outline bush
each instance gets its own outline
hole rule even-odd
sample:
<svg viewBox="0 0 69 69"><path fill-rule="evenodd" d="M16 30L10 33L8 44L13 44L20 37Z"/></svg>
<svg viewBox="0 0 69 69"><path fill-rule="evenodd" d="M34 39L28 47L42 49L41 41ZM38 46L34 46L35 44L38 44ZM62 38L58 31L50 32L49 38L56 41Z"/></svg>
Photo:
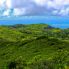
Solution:
<svg viewBox="0 0 69 69"><path fill-rule="evenodd" d="M44 36L39 36L39 38L38 36L36 40L47 38L48 40L48 37Z"/></svg>
<svg viewBox="0 0 69 69"><path fill-rule="evenodd" d="M32 69L55 69L55 65L52 61L48 61L46 59L45 61L41 61L36 63L32 63L30 67Z"/></svg>
<svg viewBox="0 0 69 69"><path fill-rule="evenodd" d="M18 58L14 61L9 63L8 68L9 69L24 69L26 65L27 65L25 61L24 62L20 56L19 58Z"/></svg>

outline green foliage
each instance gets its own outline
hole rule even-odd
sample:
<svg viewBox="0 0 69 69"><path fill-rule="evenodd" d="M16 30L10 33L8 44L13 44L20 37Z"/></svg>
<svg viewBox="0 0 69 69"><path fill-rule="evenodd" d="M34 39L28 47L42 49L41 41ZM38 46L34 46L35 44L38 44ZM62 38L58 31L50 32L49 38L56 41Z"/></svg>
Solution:
<svg viewBox="0 0 69 69"><path fill-rule="evenodd" d="M7 26L0 26L0 69L68 69L69 65L69 29L61 29L52 27L46 24L35 24L27 25L17 24L19 25Z"/></svg>
<svg viewBox="0 0 69 69"><path fill-rule="evenodd" d="M50 61L46 60L44 61L45 60L37 62L36 62L30 65L30 68L33 69L55 69L55 63L52 62L54 61Z"/></svg>
<svg viewBox="0 0 69 69"><path fill-rule="evenodd" d="M9 63L8 68L11 69L24 69L26 67L24 66L28 66L27 65L25 61L24 62L22 56L21 56L14 61Z"/></svg>

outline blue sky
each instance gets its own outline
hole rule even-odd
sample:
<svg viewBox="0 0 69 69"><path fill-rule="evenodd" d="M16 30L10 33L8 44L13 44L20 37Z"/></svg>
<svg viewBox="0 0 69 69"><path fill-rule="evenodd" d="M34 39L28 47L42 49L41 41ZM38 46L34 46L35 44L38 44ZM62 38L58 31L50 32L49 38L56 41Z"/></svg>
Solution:
<svg viewBox="0 0 69 69"><path fill-rule="evenodd" d="M54 27L61 28L69 28L69 18L68 17L64 17L54 16L40 16L42 17L38 16L24 16L20 17L12 17L12 18L10 17L6 17L0 18L0 25L8 25L21 24L33 24L42 23L50 25Z"/></svg>
<svg viewBox="0 0 69 69"><path fill-rule="evenodd" d="M69 28L69 0L0 0L0 16L6 17L4 18L1 17L0 20L0 25L5 24L12 24L23 23L27 23L25 24L30 23L46 23L56 27L67 28L65 27ZM14 17L17 16L23 16L22 18L20 17L16 18L18 17ZM38 17L36 17L36 18L33 16L40 16L38 20ZM30 16L32 16L32 19L29 19ZM45 18L41 18L42 16L47 17ZM23 19L26 18L24 16L27 16L27 19ZM17 19L12 19L15 18Z"/></svg>

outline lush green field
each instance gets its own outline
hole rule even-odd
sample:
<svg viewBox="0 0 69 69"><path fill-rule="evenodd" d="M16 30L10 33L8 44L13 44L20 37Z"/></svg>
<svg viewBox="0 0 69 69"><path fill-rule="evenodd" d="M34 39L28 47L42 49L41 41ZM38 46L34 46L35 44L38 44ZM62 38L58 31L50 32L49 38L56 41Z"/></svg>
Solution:
<svg viewBox="0 0 69 69"><path fill-rule="evenodd" d="M7 26L0 26L0 69L69 69L69 29L61 29L52 27L46 24L35 24L27 25L17 24L19 25Z"/></svg>

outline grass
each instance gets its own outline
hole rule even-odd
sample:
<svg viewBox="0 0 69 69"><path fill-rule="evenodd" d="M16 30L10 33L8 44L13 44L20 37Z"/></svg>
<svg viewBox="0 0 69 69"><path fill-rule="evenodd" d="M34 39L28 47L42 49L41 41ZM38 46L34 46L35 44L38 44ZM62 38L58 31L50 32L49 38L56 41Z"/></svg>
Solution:
<svg viewBox="0 0 69 69"><path fill-rule="evenodd" d="M68 69L69 65L69 44L68 29L65 30L54 28L48 25L44 24L33 24L31 25L22 25L6 26L0 26L0 69Z"/></svg>

